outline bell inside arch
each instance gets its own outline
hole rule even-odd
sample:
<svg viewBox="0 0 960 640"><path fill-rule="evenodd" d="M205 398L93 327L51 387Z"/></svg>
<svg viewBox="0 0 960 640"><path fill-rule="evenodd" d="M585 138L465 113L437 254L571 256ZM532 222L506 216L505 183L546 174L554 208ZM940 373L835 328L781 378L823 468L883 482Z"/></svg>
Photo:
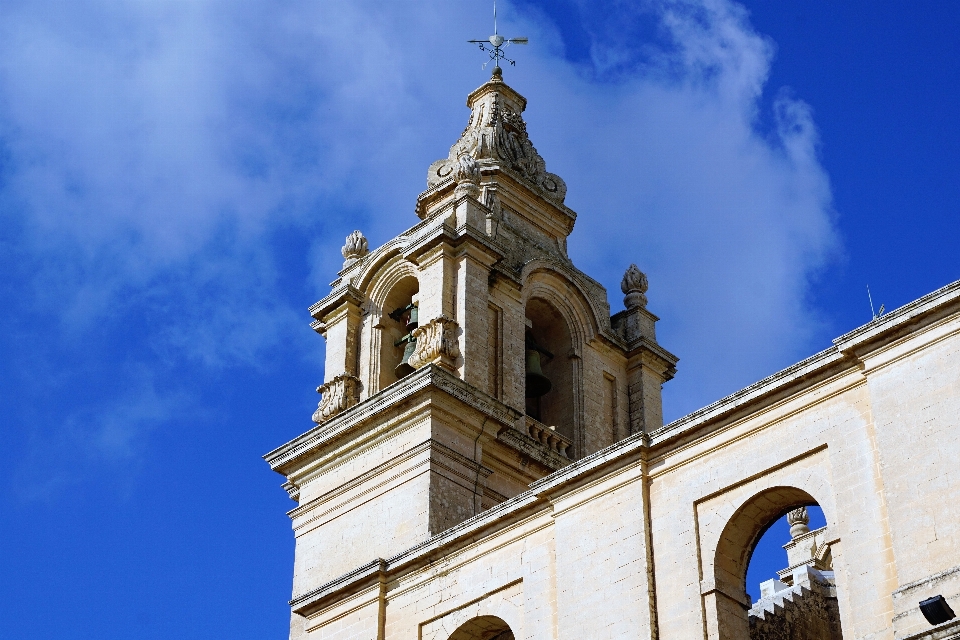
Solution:
<svg viewBox="0 0 960 640"><path fill-rule="evenodd" d="M528 338L526 342L526 347L525 368L526 374L525 397L530 398L537 398L542 396L549 392L552 387L552 383L543 373L541 366L541 355L552 357L550 353L537 345L533 340Z"/></svg>
<svg viewBox="0 0 960 640"><path fill-rule="evenodd" d="M411 304L408 309L408 313L406 317L406 328L408 332L409 332L418 327L418 308L415 304Z"/></svg>
<svg viewBox="0 0 960 640"><path fill-rule="evenodd" d="M405 343L403 356L400 363L395 367L394 371L397 378L400 379L416 371L408 362L416 348L416 339L409 335L400 339L396 344L398 347L401 343Z"/></svg>
<svg viewBox="0 0 960 640"><path fill-rule="evenodd" d="M416 303L411 300L411 303L403 307L398 308L389 314L391 318L402 324L408 333L396 341L393 345L397 346L404 345L404 351L400 363L394 368L394 372L397 378L400 379L414 372L416 370L409 364L409 360L416 348L416 339L411 332L418 327L418 308Z"/></svg>

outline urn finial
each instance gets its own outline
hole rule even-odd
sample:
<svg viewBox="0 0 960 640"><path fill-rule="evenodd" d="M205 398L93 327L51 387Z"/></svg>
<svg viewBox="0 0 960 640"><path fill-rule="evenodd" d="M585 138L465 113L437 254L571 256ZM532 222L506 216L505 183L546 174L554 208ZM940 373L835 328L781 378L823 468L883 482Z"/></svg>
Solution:
<svg viewBox="0 0 960 640"><path fill-rule="evenodd" d="M644 295L648 288L648 281L646 275L640 271L636 264L631 264L625 273L621 282L621 290L625 295L624 300L624 304L627 309L644 308L647 303L647 297Z"/></svg>
<svg viewBox="0 0 960 640"><path fill-rule="evenodd" d="M805 507L801 507L792 511L787 514L787 521L790 526L790 532L791 538L795 538L809 532L809 516Z"/></svg>
<svg viewBox="0 0 960 640"><path fill-rule="evenodd" d="M461 153L453 169L453 177L457 185L455 192L455 197L461 197L467 195L471 196L475 198L480 194L480 173L479 166L475 158L468 153Z"/></svg>
<svg viewBox="0 0 960 640"><path fill-rule="evenodd" d="M346 237L345 244L340 251L345 259L343 267L345 269L359 260L369 253L368 242L360 230L355 230Z"/></svg>

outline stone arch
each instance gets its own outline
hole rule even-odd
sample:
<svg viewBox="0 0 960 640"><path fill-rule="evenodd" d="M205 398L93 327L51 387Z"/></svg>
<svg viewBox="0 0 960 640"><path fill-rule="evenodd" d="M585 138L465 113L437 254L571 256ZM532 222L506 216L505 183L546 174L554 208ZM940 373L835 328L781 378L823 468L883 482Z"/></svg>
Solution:
<svg viewBox="0 0 960 640"><path fill-rule="evenodd" d="M365 311L379 315L384 313L387 298L391 292L401 280L411 277L416 279L418 275L417 267L411 262L396 253L386 255L373 266L361 283L359 289L363 291L367 299L369 308Z"/></svg>
<svg viewBox="0 0 960 640"><path fill-rule="evenodd" d="M577 281L558 269L558 265L542 260L536 260L525 264L521 275L524 303L531 297L542 297L551 301L564 315L569 324L575 328L579 342L584 343L591 340L600 332L604 317L609 325L609 316L603 316L584 289Z"/></svg>
<svg viewBox="0 0 960 640"><path fill-rule="evenodd" d="M470 619L459 627L449 636L449 640L514 640L515 636L508 624L500 618L492 615L485 615Z"/></svg>
<svg viewBox="0 0 960 640"><path fill-rule="evenodd" d="M527 274L523 292L524 318L532 323L530 334L555 356L543 366L544 374L556 384L539 403L527 403L526 412L549 426L555 426L559 432L573 442L572 453L576 459L584 454L583 377L583 357L585 345L597 335L597 327L591 306L578 288L561 274L545 268Z"/></svg>
<svg viewBox="0 0 960 640"><path fill-rule="evenodd" d="M773 486L756 493L745 500L727 521L720 535L713 558L713 581L716 587L715 606L715 623L716 637L720 640L742 640L750 637L750 625L746 610L750 607L750 600L746 593L746 574L750 559L761 537L775 522L792 510L801 507L819 505L818 501L808 491L792 486Z"/></svg>
<svg viewBox="0 0 960 640"><path fill-rule="evenodd" d="M405 328L389 315L394 309L407 305L419 291L419 281L416 267L397 253L378 261L377 268L370 276L365 286L364 320L360 352L362 377L366 396L371 395L397 381L394 369L403 356L403 346L396 346L395 342L405 334Z"/></svg>
<svg viewBox="0 0 960 640"><path fill-rule="evenodd" d="M799 507L818 505L817 501L804 490L788 486L776 486L764 490L746 501L734 514L723 529L716 551L714 566L717 581L741 586L745 590L747 564L759 540L769 527L788 512Z"/></svg>
<svg viewBox="0 0 960 640"><path fill-rule="evenodd" d="M533 342L550 355L541 354L539 357L543 373L553 384L545 395L538 397L526 397L526 414L547 425L555 427L559 433L572 441L576 441L577 423L577 391L579 387L579 359L573 355L578 353L569 325L563 316L550 301L539 297L530 297L525 306L525 317L529 325L525 332L527 340Z"/></svg>

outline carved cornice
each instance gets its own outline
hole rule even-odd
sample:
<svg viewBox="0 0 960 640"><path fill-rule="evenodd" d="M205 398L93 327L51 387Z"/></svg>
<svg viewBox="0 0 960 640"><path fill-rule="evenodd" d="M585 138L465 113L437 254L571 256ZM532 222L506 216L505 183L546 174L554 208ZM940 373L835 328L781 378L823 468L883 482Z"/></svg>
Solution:
<svg viewBox="0 0 960 640"><path fill-rule="evenodd" d="M948 306L953 307L960 303L960 279L880 317L833 340L834 346L841 352L853 355L862 353L876 340L887 340L908 329L931 313Z"/></svg>
<svg viewBox="0 0 960 640"><path fill-rule="evenodd" d="M387 560L377 559L314 590L305 594L297 596L290 600L289 604L294 612L303 615L316 604L329 596L345 589L356 589L359 584L375 584L382 579L387 569Z"/></svg>
<svg viewBox="0 0 960 640"><path fill-rule="evenodd" d="M382 412L409 402L417 396L432 390L442 392L503 426L513 425L522 415L519 411L480 391L456 377L451 373L435 365L426 365L403 379L337 415L333 418L263 456L273 470L283 473L288 471L291 464L320 449L329 443L345 436L350 432L378 416Z"/></svg>
<svg viewBox="0 0 960 640"><path fill-rule="evenodd" d="M299 502L300 487L292 482L288 481L283 483L282 488L287 492L289 497L296 502Z"/></svg>
<svg viewBox="0 0 960 640"><path fill-rule="evenodd" d="M318 322L322 324L327 315L345 303L351 303L359 307L362 303L364 299L362 292L349 283L342 283L328 295L308 308L310 315Z"/></svg>

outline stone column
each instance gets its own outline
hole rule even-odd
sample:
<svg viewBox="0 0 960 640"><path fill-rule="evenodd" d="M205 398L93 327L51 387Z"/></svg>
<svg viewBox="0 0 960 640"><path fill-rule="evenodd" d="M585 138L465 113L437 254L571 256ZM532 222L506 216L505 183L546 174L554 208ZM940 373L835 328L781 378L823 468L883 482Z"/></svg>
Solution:
<svg viewBox="0 0 960 640"><path fill-rule="evenodd" d="M350 285L344 285L309 309L314 319L313 328L326 339L326 353L323 384L316 390L323 395L313 421L320 423L332 417L359 402L360 382L358 376L359 340L362 294Z"/></svg>
<svg viewBox="0 0 960 640"><path fill-rule="evenodd" d="M346 373L353 376L357 376L358 352L358 333L361 317L360 300L346 296L342 303L325 316L322 322L325 328L322 334L327 339L324 376L324 382L328 382L338 375Z"/></svg>
<svg viewBox="0 0 960 640"><path fill-rule="evenodd" d="M661 347L656 341L655 324L659 318L646 309L647 278L635 265L631 265L625 274L620 287L625 295L624 302L626 310L614 315L611 320L614 328L621 334L628 344L627 357L627 374L630 433L651 432L663 425L661 385L673 377L678 358Z"/></svg>
<svg viewBox="0 0 960 640"><path fill-rule="evenodd" d="M472 242L467 242L460 246L456 256L457 282L455 302L455 316L461 330L460 348L462 357L457 371L463 380L480 389L487 389L489 385L489 358L490 338L489 331L494 328L489 327L489 282L490 268L498 256L486 247Z"/></svg>

